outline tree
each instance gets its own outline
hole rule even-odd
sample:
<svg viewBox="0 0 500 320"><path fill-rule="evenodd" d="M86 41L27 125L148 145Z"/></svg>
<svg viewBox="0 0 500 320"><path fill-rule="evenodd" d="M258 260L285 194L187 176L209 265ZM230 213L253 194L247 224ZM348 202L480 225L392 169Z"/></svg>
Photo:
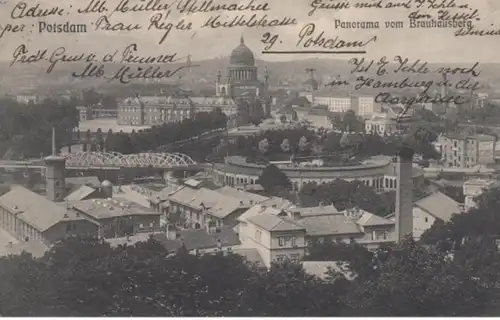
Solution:
<svg viewBox="0 0 500 320"><path fill-rule="evenodd" d="M104 140L104 146L103 150L108 152L114 150L112 149L113 145L113 138L114 138L112 129L109 129L106 136Z"/></svg>
<svg viewBox="0 0 500 320"><path fill-rule="evenodd" d="M500 233L500 188L495 187L489 189L475 198L477 208L472 208L467 212L453 215L449 222L430 229L422 236L426 243L432 244L445 243L457 249L467 238L473 237L484 236L498 237Z"/></svg>
<svg viewBox="0 0 500 320"><path fill-rule="evenodd" d="M349 182L341 179L337 179L331 182L319 185L312 183L308 183L304 184L300 192L300 199L303 206L317 206L321 203L328 204L333 204L338 210L342 210L354 207L358 207L362 209L377 215L384 216L394 211L394 201L382 194L377 194L373 188L365 185L359 181L355 181Z"/></svg>
<svg viewBox="0 0 500 320"><path fill-rule="evenodd" d="M286 152L286 153L290 151L290 143L288 139L284 139L282 143L281 144L281 149L284 151L282 152Z"/></svg>
<svg viewBox="0 0 500 320"><path fill-rule="evenodd" d="M263 170L257 182L261 185L267 190L272 190L273 188L280 187L287 188L291 187L291 183L287 176L277 167L274 165L270 164Z"/></svg>
<svg viewBox="0 0 500 320"><path fill-rule="evenodd" d="M356 243L347 244L343 242L337 242L326 241L322 242L313 242L311 247L308 249L309 253L305 260L314 261L329 261L346 262L349 269L358 277L365 279L371 276L374 270L373 265L373 253L369 251L364 247Z"/></svg>
<svg viewBox="0 0 500 320"><path fill-rule="evenodd" d="M101 128L98 128L96 132L96 138L95 140L97 148L97 151L103 151L104 149L104 141L103 134Z"/></svg>
<svg viewBox="0 0 500 320"><path fill-rule="evenodd" d="M376 271L371 278L358 283L352 295L348 300L350 305L362 314L375 316L379 315L390 316L464 316L476 314L482 307L485 296L481 288L469 275L456 265L442 253L432 251L416 243L409 238L392 250L376 253L381 255L375 264Z"/></svg>
<svg viewBox="0 0 500 320"><path fill-rule="evenodd" d="M269 141L266 139L262 139L264 140L259 141L259 146L258 144L259 150L260 152L264 154L269 150Z"/></svg>
<svg viewBox="0 0 500 320"><path fill-rule="evenodd" d="M455 251L454 260L459 267L463 268L464 272L468 272L471 276L475 278L480 285L489 289L497 289L500 282L500 254L494 238L486 236L484 237L475 237L468 240L460 249Z"/></svg>
<svg viewBox="0 0 500 320"><path fill-rule="evenodd" d="M299 141L298 143L299 151L302 152L307 152L310 147L309 144L308 139L304 136L302 136Z"/></svg>
<svg viewBox="0 0 500 320"><path fill-rule="evenodd" d="M91 132L89 128L85 133L85 139L84 137L85 141L87 141L89 143L91 142L92 138Z"/></svg>
<svg viewBox="0 0 500 320"><path fill-rule="evenodd" d="M344 113L344 114L342 118L342 131L347 132L364 132L364 124L357 117L354 111L350 110L349 110Z"/></svg>
<svg viewBox="0 0 500 320"><path fill-rule="evenodd" d="M242 296L241 311L239 315L244 316L282 317L301 316L333 316L341 314L343 306L339 298L345 289L345 283L341 284L337 283L323 283L313 276L309 275L305 272L300 264L293 263L286 261L284 263L274 264L268 272L256 273L249 279Z"/></svg>

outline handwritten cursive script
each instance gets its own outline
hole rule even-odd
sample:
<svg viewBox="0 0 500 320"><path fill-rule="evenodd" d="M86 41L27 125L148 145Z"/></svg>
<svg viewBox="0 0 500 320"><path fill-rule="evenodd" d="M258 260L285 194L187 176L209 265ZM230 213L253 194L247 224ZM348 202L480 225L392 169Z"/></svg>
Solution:
<svg viewBox="0 0 500 320"><path fill-rule="evenodd" d="M300 31L298 36L299 38L296 45L297 47L308 48L336 49L349 48L363 48L369 44L377 41L377 36L373 36L366 40L346 40L342 39L337 36L329 36L325 34L325 31L320 31L319 34L316 30L316 25L313 23L309 23L303 27Z"/></svg>

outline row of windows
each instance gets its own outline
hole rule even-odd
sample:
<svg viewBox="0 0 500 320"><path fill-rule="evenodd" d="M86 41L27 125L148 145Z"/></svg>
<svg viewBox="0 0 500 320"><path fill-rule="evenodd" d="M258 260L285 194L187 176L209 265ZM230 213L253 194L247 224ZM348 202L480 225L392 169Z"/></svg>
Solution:
<svg viewBox="0 0 500 320"><path fill-rule="evenodd" d="M278 243L279 247L287 247L291 245L293 247L295 247L296 246L297 238L296 236L280 236L282 237L278 237Z"/></svg>
<svg viewBox="0 0 500 320"><path fill-rule="evenodd" d="M280 255L276 255L276 261L281 262L286 261L284 260L288 258L291 262L298 262L300 258L300 254L291 254L287 256L288 255L282 254Z"/></svg>

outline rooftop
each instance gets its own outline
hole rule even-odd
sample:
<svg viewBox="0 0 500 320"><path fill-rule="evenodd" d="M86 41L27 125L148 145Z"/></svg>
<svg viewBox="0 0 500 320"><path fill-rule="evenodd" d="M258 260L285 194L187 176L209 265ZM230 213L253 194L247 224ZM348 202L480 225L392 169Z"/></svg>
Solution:
<svg viewBox="0 0 500 320"><path fill-rule="evenodd" d="M305 228L308 235L315 236L338 235L343 235L358 234L362 232L356 222L342 214L329 214L331 215L313 216L307 216L293 221Z"/></svg>
<svg viewBox="0 0 500 320"><path fill-rule="evenodd" d="M263 213L250 217L248 217L247 220L248 221L267 231L273 232L276 231L296 231L305 230L305 228L291 221L286 218L282 218L276 215L268 213Z"/></svg>
<svg viewBox="0 0 500 320"><path fill-rule="evenodd" d="M299 213L302 217L309 216L317 216L321 215L338 214L339 212L334 206L333 204L325 206L309 207L297 207L288 209L288 211L295 213Z"/></svg>
<svg viewBox="0 0 500 320"><path fill-rule="evenodd" d="M440 192L436 192L414 203L414 206L418 207L423 210L435 217L442 220L446 222L450 220L453 214L458 214L462 212L460 204L444 194Z"/></svg>
<svg viewBox="0 0 500 320"><path fill-rule="evenodd" d="M64 219L79 219L74 212L68 210L63 206L51 201L48 199L21 186L13 186L9 192L0 197L0 206L13 213L18 215L18 217L38 230L42 232L47 230L59 222Z"/></svg>
<svg viewBox="0 0 500 320"><path fill-rule="evenodd" d="M237 246L241 244L236 233L229 226L222 226L219 230L219 232L211 233L204 229L192 230L184 230L178 231L179 238L173 240L167 239L166 234L162 233L160 234L154 234L154 238L165 246L168 251L175 251L184 245L188 251L195 250L201 250L215 248L219 245L219 240L222 247L228 247Z"/></svg>
<svg viewBox="0 0 500 320"><path fill-rule="evenodd" d="M154 203L159 203L165 201L167 201L170 195L180 188L181 187L175 186L169 186L165 187L161 190L155 193L148 198L148 200Z"/></svg>
<svg viewBox="0 0 500 320"><path fill-rule="evenodd" d="M114 132L118 132L122 131L126 133L130 133L134 130L136 131L144 129L149 129L151 126L136 126L118 125L116 118L111 118L107 119L97 119L81 121L79 123L79 129L82 133L88 130L92 132L96 132L100 128L103 132L107 132L110 128Z"/></svg>
<svg viewBox="0 0 500 320"><path fill-rule="evenodd" d="M149 207L150 206L148 199L155 193L151 190L137 185L125 185L118 188L114 188L115 192L113 194L113 199L120 201L127 201L135 203L143 207Z"/></svg>
<svg viewBox="0 0 500 320"><path fill-rule="evenodd" d="M413 206L417 207L431 215L446 222L450 220L453 214L460 214L462 211L460 204L444 194L440 192L436 192L414 202ZM391 213L383 218L390 219L394 218L395 214L396 213Z"/></svg>
<svg viewBox="0 0 500 320"><path fill-rule="evenodd" d="M73 209L86 214L97 220L110 218L139 215L160 215L160 213L156 212L152 209L140 205L134 202L128 201L124 199L89 199L72 204Z"/></svg>
<svg viewBox="0 0 500 320"><path fill-rule="evenodd" d="M225 191L220 192L216 190L211 190L203 187L198 189L195 189L185 186L174 192L169 198L169 200L198 210L207 209L208 213L219 218L224 218L239 208L248 208L252 206L255 201L251 199L260 199L264 197L240 191L224 189ZM232 194L225 194L230 192Z"/></svg>
<svg viewBox="0 0 500 320"><path fill-rule="evenodd" d="M394 225L394 221L378 216L366 211L362 210L360 210L364 212L363 213L361 217L356 221L357 224L364 227L376 226L393 225Z"/></svg>
<svg viewBox="0 0 500 320"><path fill-rule="evenodd" d="M66 195L65 201L73 202L78 201L84 200L85 198L89 196L97 190L89 186L83 185L81 187L71 193L67 196Z"/></svg>

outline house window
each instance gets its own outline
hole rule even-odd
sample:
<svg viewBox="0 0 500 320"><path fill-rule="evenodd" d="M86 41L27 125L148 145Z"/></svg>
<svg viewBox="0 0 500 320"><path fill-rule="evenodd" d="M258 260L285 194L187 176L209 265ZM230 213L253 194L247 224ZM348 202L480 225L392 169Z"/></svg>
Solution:
<svg viewBox="0 0 500 320"><path fill-rule="evenodd" d="M278 245L281 247L283 247L285 242L284 239L284 237L278 237Z"/></svg>
<svg viewBox="0 0 500 320"><path fill-rule="evenodd" d="M262 239L262 232L260 230L256 230L255 235L255 240L260 243L262 241L261 237Z"/></svg>
<svg viewBox="0 0 500 320"><path fill-rule="evenodd" d="M427 224L428 220L428 217L425 217L425 221Z"/></svg>
<svg viewBox="0 0 500 320"><path fill-rule="evenodd" d="M300 257L300 254L291 254L290 256L290 260L293 262L298 262Z"/></svg>
<svg viewBox="0 0 500 320"><path fill-rule="evenodd" d="M284 261L286 256L287 255L277 255L276 258L277 261L280 262Z"/></svg>
<svg viewBox="0 0 500 320"><path fill-rule="evenodd" d="M296 236L292 236L291 238L291 242L293 247L297 246L296 241L297 243L297 238Z"/></svg>
<svg viewBox="0 0 500 320"><path fill-rule="evenodd" d="M71 231L71 224L68 224L66 227L67 232L68 231Z"/></svg>

